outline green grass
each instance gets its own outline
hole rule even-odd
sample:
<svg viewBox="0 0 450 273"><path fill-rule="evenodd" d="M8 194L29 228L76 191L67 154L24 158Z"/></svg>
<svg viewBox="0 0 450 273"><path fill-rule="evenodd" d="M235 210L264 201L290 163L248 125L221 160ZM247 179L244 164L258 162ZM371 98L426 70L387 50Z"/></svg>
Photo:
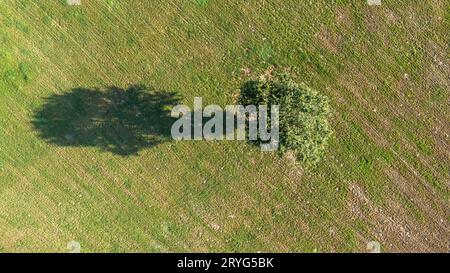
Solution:
<svg viewBox="0 0 450 273"><path fill-rule="evenodd" d="M79 241L84 252L260 251L294 252L365 251L367 242L379 240L386 251L448 251L450 209L449 205L448 108L448 52L449 7L447 1L384 1L381 7L370 7L363 1L265 1L263 6L259 1L132 1L99 0L84 1L81 6L68 6L62 1L9 0L0 2L0 231L0 250L5 252L44 251L65 251L68 241ZM237 91L246 80L243 69L249 68L256 77L271 65L292 67L297 81L305 83L330 97L334 111L332 124L335 134L325 160L315 168L307 170L275 154L262 154L255 146L239 142L180 142L166 141L151 147L142 147L137 154L123 156L97 145L61 145L43 138L32 120L50 97L65 96L76 88L107 90L111 85L123 89L136 84L144 84L158 90L172 91L179 95L182 103L192 106L194 96L203 96L205 104L225 105L233 102ZM410 228L409 238L399 230L399 226Z"/></svg>

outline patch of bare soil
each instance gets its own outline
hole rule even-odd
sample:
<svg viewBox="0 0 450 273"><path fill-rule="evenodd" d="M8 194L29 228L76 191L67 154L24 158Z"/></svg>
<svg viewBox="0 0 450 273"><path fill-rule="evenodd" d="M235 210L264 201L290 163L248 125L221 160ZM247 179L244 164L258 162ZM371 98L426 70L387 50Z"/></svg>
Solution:
<svg viewBox="0 0 450 273"><path fill-rule="evenodd" d="M353 22L351 16L351 12L350 7L341 7L336 10L336 22L340 23L338 24L348 29L351 29L353 26Z"/></svg>
<svg viewBox="0 0 450 273"><path fill-rule="evenodd" d="M450 239L449 225L435 219L430 221L431 218L427 215L424 221L419 221L413 217L395 197L391 190L389 190L389 196L385 196L385 205L381 206L376 205L368 196L364 189L356 183L352 183L349 188L348 210L352 219L359 219L367 223L370 233L374 234L384 249L390 252L426 252L433 251L444 252L448 251L448 243ZM400 183L405 183L405 180L396 180ZM438 219L448 219L438 217ZM390 175L396 175L394 172ZM447 210L447 217L449 216ZM439 216L444 217L444 215Z"/></svg>
<svg viewBox="0 0 450 273"><path fill-rule="evenodd" d="M330 31L324 28L319 32L315 35L320 45L329 51L335 54L339 53L340 51L339 46L340 48L341 40L341 36L338 34Z"/></svg>

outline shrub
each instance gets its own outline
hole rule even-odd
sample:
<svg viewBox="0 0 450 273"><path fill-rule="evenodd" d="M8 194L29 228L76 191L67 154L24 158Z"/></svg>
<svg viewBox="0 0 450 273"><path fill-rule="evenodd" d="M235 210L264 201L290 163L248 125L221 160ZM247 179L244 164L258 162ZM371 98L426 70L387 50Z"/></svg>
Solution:
<svg viewBox="0 0 450 273"><path fill-rule="evenodd" d="M327 147L332 131L328 120L330 115L329 99L304 84L300 85L294 82L287 73L270 72L263 76L259 79L246 82L241 89L240 102L243 105L266 105L270 108L271 105L280 105L280 150L283 154L288 151L292 152L298 160L309 165L313 165L319 162L323 156Z"/></svg>

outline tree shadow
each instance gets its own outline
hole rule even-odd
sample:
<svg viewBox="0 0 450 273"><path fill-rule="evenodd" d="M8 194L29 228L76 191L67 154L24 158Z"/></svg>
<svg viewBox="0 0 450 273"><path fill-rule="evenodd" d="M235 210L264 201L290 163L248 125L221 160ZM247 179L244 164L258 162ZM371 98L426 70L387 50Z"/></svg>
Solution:
<svg viewBox="0 0 450 273"><path fill-rule="evenodd" d="M34 115L32 122L33 126L38 130L39 136L49 143L61 146L97 147L102 150L123 156L137 155L140 150L157 145L171 138L171 126L175 120L170 114L171 108L178 104L180 100L176 93L159 91L140 85L134 85L125 89L110 87L103 90L95 89L75 88L64 94L53 95L47 98L45 103Z"/></svg>
<svg viewBox="0 0 450 273"><path fill-rule="evenodd" d="M260 82L255 80L248 80L241 86L239 95L238 99L238 103L245 106L250 105L259 105L263 103L263 99L260 92L259 87Z"/></svg>

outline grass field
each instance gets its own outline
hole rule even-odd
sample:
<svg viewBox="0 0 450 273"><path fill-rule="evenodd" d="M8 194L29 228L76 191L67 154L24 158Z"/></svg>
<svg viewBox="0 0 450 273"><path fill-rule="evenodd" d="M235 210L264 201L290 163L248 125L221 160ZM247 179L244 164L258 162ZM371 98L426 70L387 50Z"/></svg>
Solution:
<svg viewBox="0 0 450 273"><path fill-rule="evenodd" d="M449 57L450 3L446 0L382 0L382 6L369 6L365 0L306 1L284 0L250 0L246 1L192 0L149 1L141 0L83 0L81 6L69 6L63 1L6 0L0 2L0 252L64 252L71 240L79 242L83 252L184 252L189 251L270 252L365 252L368 241L379 241L386 252L449 251L450 237L450 68ZM205 104L227 105L234 102L240 87L249 77L245 71L256 77L272 65L291 67L297 81L306 83L329 97L333 108L332 126L335 133L325 159L317 167L308 169L274 153L262 153L254 146L244 142L172 141L166 137L165 117L153 117L156 128L127 116L127 120L137 131L129 131L112 121L126 112L121 107L101 129L109 138L99 138L97 132L83 131L83 139L75 139L65 121L73 119L72 110L84 109L94 117L106 107L104 102L114 102L115 91L146 85L155 91L141 109L170 106L174 100L191 106L195 96L202 96ZM139 138L142 131L151 132L157 140ZM157 93L174 94L166 105ZM73 109L58 101L77 100Z"/></svg>

